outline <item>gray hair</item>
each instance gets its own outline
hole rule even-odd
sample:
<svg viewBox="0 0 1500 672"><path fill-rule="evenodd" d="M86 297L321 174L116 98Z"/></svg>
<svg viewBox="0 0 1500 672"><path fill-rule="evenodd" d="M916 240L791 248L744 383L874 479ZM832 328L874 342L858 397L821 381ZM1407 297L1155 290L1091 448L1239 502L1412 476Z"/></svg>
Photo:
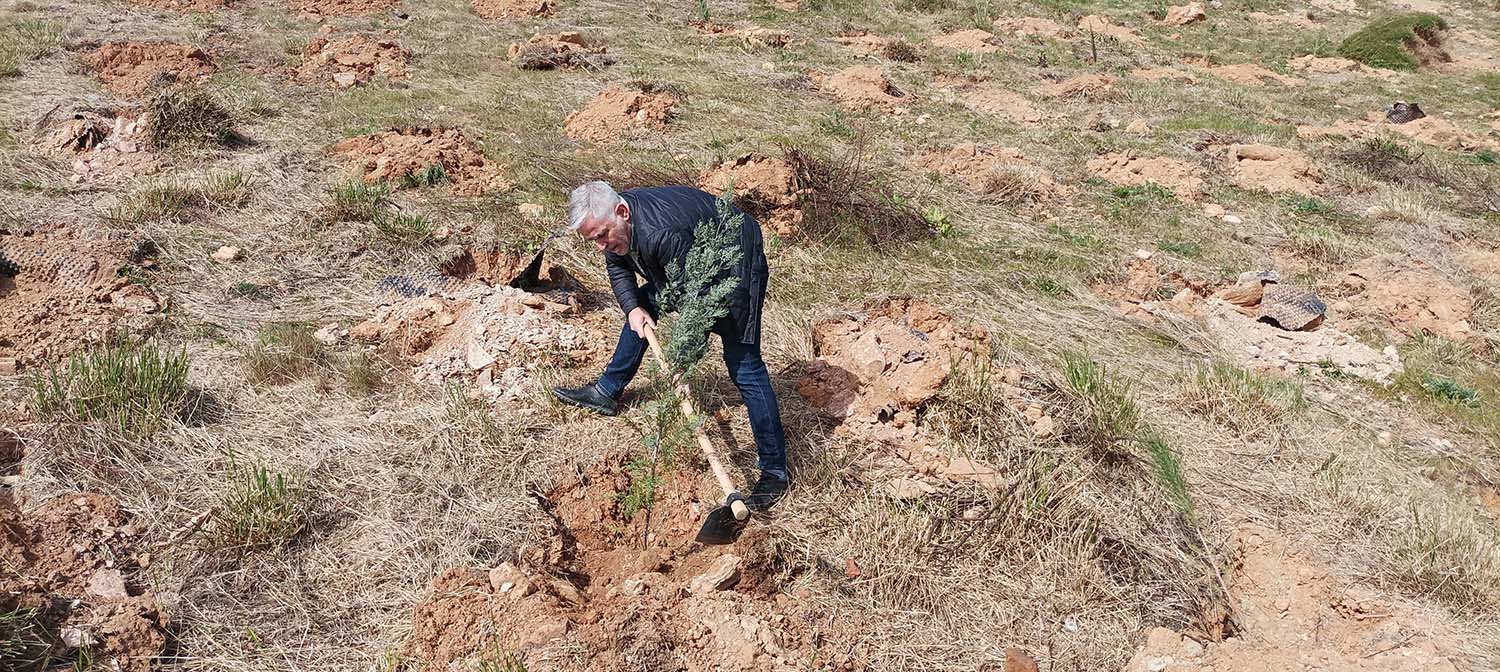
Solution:
<svg viewBox="0 0 1500 672"><path fill-rule="evenodd" d="M601 181L592 181L575 188L571 193L569 204L569 230L577 231L587 218L600 219L610 216L616 207L622 200L618 194L608 183Z"/></svg>

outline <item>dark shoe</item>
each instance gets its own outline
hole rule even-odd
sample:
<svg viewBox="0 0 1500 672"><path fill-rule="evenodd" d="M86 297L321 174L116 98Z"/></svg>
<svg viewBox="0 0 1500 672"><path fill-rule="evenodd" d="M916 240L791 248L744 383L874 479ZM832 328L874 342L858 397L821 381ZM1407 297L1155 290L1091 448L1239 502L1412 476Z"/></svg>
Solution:
<svg viewBox="0 0 1500 672"><path fill-rule="evenodd" d="M599 391L596 384L589 384L584 386L573 388L556 387L552 388L553 395L565 403L591 410L607 416L615 416L618 412L618 403L615 399L608 396Z"/></svg>
<svg viewBox="0 0 1500 672"><path fill-rule="evenodd" d="M780 500L792 485L789 480L772 475L768 475L763 473L757 482L747 500L747 505L752 511L759 512L767 511Z"/></svg>

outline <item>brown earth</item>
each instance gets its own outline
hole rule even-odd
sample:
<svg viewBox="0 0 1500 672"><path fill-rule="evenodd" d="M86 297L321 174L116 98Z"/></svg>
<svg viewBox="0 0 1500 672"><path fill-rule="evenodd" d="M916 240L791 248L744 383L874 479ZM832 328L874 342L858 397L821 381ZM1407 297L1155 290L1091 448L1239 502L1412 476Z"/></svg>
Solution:
<svg viewBox="0 0 1500 672"><path fill-rule="evenodd" d="M349 329L349 335L358 341L390 344L400 356L410 361L414 378L422 382L469 381L476 395L509 401L534 398L540 369L584 365L608 355L613 342L607 337L618 329L615 319L601 312L585 313L572 293L549 291L557 288L577 289L580 283L563 269L545 262L540 272L544 283L533 292L507 286L525 268L532 255L500 250L457 251L439 269L452 282L434 295L403 299L377 309L372 318Z"/></svg>
<svg viewBox="0 0 1500 672"><path fill-rule="evenodd" d="M138 96L160 85L192 81L206 77L215 71L215 66L206 53L192 45L149 42L111 42L81 56L80 61L90 69L105 88L120 95Z"/></svg>
<svg viewBox="0 0 1500 672"><path fill-rule="evenodd" d="M740 27L713 22L701 22L694 25L697 31L702 34L718 38L729 38L739 40L748 48L762 47L767 48L784 48L791 42L792 36L789 31L755 26Z"/></svg>
<svg viewBox="0 0 1500 672"><path fill-rule="evenodd" d="M976 84L967 80L948 83L939 83L940 87L950 89L957 102L975 111L1000 116L1013 122L1030 126L1039 125L1050 116L1041 110L1027 97L1007 87L994 83Z"/></svg>
<svg viewBox="0 0 1500 672"><path fill-rule="evenodd" d="M1235 534L1234 554L1228 588L1239 632L1216 643L1158 627L1147 634L1146 642L1127 664L1125 672L1261 672L1267 670L1302 670L1412 672L1459 672L1451 658L1460 648L1447 633L1436 632L1430 620L1402 606L1382 603L1373 593L1343 584L1325 564L1298 551L1275 530L1248 524Z"/></svg>
<svg viewBox="0 0 1500 672"><path fill-rule="evenodd" d="M1259 64L1249 63L1222 65L1211 65L1207 63L1190 61L1190 64L1202 71L1223 79L1246 86L1260 87L1269 84L1275 84L1291 86L1301 84L1301 80L1277 73Z"/></svg>
<svg viewBox="0 0 1500 672"><path fill-rule="evenodd" d="M1185 5L1167 7L1163 23L1170 26L1183 26L1205 20L1207 16L1204 6L1201 2L1192 2Z"/></svg>
<svg viewBox="0 0 1500 672"><path fill-rule="evenodd" d="M859 33L839 35L832 38L833 41L860 54L873 56L882 55L893 40L875 34L861 32Z"/></svg>
<svg viewBox="0 0 1500 672"><path fill-rule="evenodd" d="M1310 197L1322 184L1322 173L1312 159L1298 151L1265 145L1235 145L1230 146L1227 153L1231 181L1247 190L1275 193L1296 193Z"/></svg>
<svg viewBox="0 0 1500 672"><path fill-rule="evenodd" d="M1107 75L1088 73L1074 76L1065 80L1048 85L1042 88L1042 95L1049 98L1097 98L1113 90L1115 79Z"/></svg>
<svg viewBox="0 0 1500 672"><path fill-rule="evenodd" d="M238 0L129 0L133 4L153 8L180 11L188 11L203 12L228 8L234 6Z"/></svg>
<svg viewBox="0 0 1500 672"><path fill-rule="evenodd" d="M1451 62L1444 63L1440 69L1446 72L1469 74L1500 71L1500 39L1472 29L1461 27L1448 31L1443 42L1443 48L1451 58Z"/></svg>
<svg viewBox="0 0 1500 672"><path fill-rule="evenodd" d="M1203 193L1203 182L1193 165L1180 160L1164 157L1144 158L1125 153L1111 153L1089 160L1086 167L1089 172L1114 184L1130 186L1143 186L1147 184L1156 184L1172 191L1177 197L1186 201L1196 201Z"/></svg>
<svg viewBox="0 0 1500 672"><path fill-rule="evenodd" d="M1085 37L1091 33L1111 38L1127 43L1141 43L1145 39L1136 29L1112 24L1108 18L1098 15L1090 15L1081 18L1077 25L1081 35Z"/></svg>
<svg viewBox="0 0 1500 672"><path fill-rule="evenodd" d="M980 29L966 29L932 38L931 43L935 47L963 53L980 54L988 54L1000 51L995 36L990 32Z"/></svg>
<svg viewBox="0 0 1500 672"><path fill-rule="evenodd" d="M360 15L392 10L399 4L400 0L294 0L296 8L304 13L322 16L353 15Z"/></svg>
<svg viewBox="0 0 1500 672"><path fill-rule="evenodd" d="M315 38L301 51L302 62L292 68L293 75L299 80L328 82L338 88L347 88L368 83L377 76L389 79L405 79L408 75L406 67L411 58L411 52L389 39L374 39L357 33L344 39L332 40L323 37Z"/></svg>
<svg viewBox="0 0 1500 672"><path fill-rule="evenodd" d="M535 34L526 42L512 43L508 50L508 58L521 69L572 69L584 67L601 67L612 63L612 58L607 55L607 47L600 42L586 38L579 32L570 31L556 34Z"/></svg>
<svg viewBox="0 0 1500 672"><path fill-rule="evenodd" d="M92 668L128 672L149 672L167 642L165 619L158 610L154 596L145 586L134 584L135 575L149 563L149 555L141 551L141 533L114 499L93 493L74 493L53 498L26 512L8 498L0 498L0 568L0 613L8 614L22 609L35 610L34 623L40 637L54 643L49 651L28 651L32 655L50 654L54 663L76 659L78 647L87 645Z"/></svg>
<svg viewBox="0 0 1500 672"><path fill-rule="evenodd" d="M123 110L93 109L78 109L66 118L56 121L44 119L38 124L47 129L32 145L40 152L59 154L70 158L73 175L69 179L75 183L106 179L125 179L156 172L160 166L157 157L147 149L146 124Z"/></svg>
<svg viewBox="0 0 1500 672"><path fill-rule="evenodd" d="M1396 335L1409 336L1429 334L1461 341L1467 340L1475 334L1472 322L1474 308L1467 292L1444 278L1426 265L1401 255L1385 255L1366 259L1356 264L1342 280L1343 289L1349 292L1350 318L1366 321Z"/></svg>
<svg viewBox="0 0 1500 672"><path fill-rule="evenodd" d="M866 109L871 107L890 108L902 102L905 96L891 84L882 68L870 65L861 65L848 68L822 78L817 87L846 107L857 109Z"/></svg>
<svg viewBox="0 0 1500 672"><path fill-rule="evenodd" d="M598 143L614 142L643 130L661 130L674 113L679 100L670 93L664 91L650 93L611 86L584 107L568 115L564 123L566 135L570 138Z"/></svg>
<svg viewBox="0 0 1500 672"><path fill-rule="evenodd" d="M150 291L116 272L133 265L126 261L130 243L62 228L46 230L22 231L0 231L0 255L20 268L14 278L0 277L0 358L13 358L22 366L49 365L87 345L107 339L110 329L125 327L138 331L150 330L156 323L161 305Z"/></svg>
<svg viewBox="0 0 1500 672"><path fill-rule="evenodd" d="M1500 152L1500 140L1464 128L1446 119L1435 116L1427 116L1400 124L1391 124L1382 112L1371 112L1364 119L1339 121L1329 125L1301 125L1297 127L1298 136L1305 139L1332 137L1360 138L1390 136L1401 137L1448 150L1469 152L1484 149Z"/></svg>
<svg viewBox="0 0 1500 672"><path fill-rule="evenodd" d="M555 0L472 0L472 6L475 12L482 17L492 19L502 19L524 17L548 17L553 15L556 11L557 6Z"/></svg>
<svg viewBox="0 0 1500 672"><path fill-rule="evenodd" d="M489 162L479 148L458 129L446 128L406 127L346 139L333 146L332 151L345 156L366 183L399 183L404 176L422 171L433 165L442 165L452 185L453 194L476 195L510 190L511 186L501 166Z"/></svg>
<svg viewBox="0 0 1500 672"><path fill-rule="evenodd" d="M1035 36L1056 39L1066 39L1073 35L1072 29L1068 28L1049 19L1043 18L1023 17L1025 18L999 18L994 21L993 27L1001 33L1019 37L1030 37Z"/></svg>
<svg viewBox="0 0 1500 672"><path fill-rule="evenodd" d="M959 179L972 191L1007 203L1035 200L1061 194L1063 190L1047 172L1026 159L1018 149L1005 147L983 146L973 143L960 143L944 151L930 152L914 160L917 166Z"/></svg>
<svg viewBox="0 0 1500 672"><path fill-rule="evenodd" d="M1320 28L1321 24L1308 11L1280 13L1276 14L1254 11L1246 14L1246 18L1259 25L1273 25L1282 27L1312 30Z"/></svg>
<svg viewBox="0 0 1500 672"><path fill-rule="evenodd" d="M705 547L692 540L705 514L718 503L718 495L702 496L705 478L681 465L666 472L656 486L653 509L627 513L621 500L631 487L630 455L614 453L577 475L566 477L537 500L554 521L552 531L514 562L491 568L452 568L434 580L429 597L416 607L405 653L429 669L461 669L498 649L515 653L521 663L533 666L565 654L575 670L795 670L812 659L831 671L867 670L868 651L857 635L858 627L840 628L837 633L819 627L830 617L794 595L783 594L774 569L789 562L776 556L765 530L753 522L734 545Z"/></svg>
<svg viewBox="0 0 1500 672"><path fill-rule="evenodd" d="M1134 78L1153 82L1176 81L1194 82L1196 79L1190 71L1181 68L1170 66L1163 67L1138 68L1130 70L1129 75Z"/></svg>
<svg viewBox="0 0 1500 672"><path fill-rule="evenodd" d="M732 184L736 204L756 217L763 229L785 238L801 236L801 225L804 215L799 205L807 190L800 188L798 176L793 166L784 159L753 153L748 153L710 168L699 177L698 187L714 194L723 194Z"/></svg>

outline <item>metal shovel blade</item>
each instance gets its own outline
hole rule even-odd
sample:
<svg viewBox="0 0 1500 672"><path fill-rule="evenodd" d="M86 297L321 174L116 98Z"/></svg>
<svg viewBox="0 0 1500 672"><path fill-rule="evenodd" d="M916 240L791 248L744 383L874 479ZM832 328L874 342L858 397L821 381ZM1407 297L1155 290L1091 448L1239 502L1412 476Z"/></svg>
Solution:
<svg viewBox="0 0 1500 672"><path fill-rule="evenodd" d="M508 284L511 288L525 289L529 289L538 285L540 281L539 275L545 250L545 246L539 250L522 272L512 279Z"/></svg>
<svg viewBox="0 0 1500 672"><path fill-rule="evenodd" d="M734 543L746 524L746 520L740 520L735 517L731 504L737 500L743 501L743 496L735 493L729 496L724 505L717 507L709 512L695 539L700 543L707 545L722 545Z"/></svg>

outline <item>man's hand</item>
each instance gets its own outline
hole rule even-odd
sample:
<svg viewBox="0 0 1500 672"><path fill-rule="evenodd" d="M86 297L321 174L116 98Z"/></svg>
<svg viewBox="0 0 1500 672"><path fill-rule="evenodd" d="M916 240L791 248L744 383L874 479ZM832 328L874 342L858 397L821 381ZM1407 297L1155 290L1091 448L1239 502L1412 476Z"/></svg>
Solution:
<svg viewBox="0 0 1500 672"><path fill-rule="evenodd" d="M645 327L648 326L655 330L656 324L654 320L644 308L640 307L636 307L630 311L627 317L628 324L631 330L639 337L643 339L646 338Z"/></svg>

